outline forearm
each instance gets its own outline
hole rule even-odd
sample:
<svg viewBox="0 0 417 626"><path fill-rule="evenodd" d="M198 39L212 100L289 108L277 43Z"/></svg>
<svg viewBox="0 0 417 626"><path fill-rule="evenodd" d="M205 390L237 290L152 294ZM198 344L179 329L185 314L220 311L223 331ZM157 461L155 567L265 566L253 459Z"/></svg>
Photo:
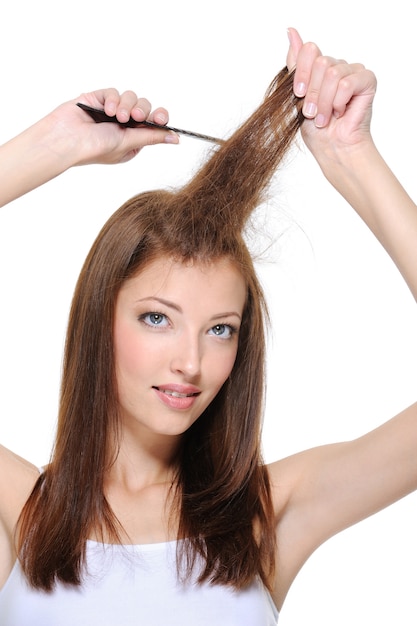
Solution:
<svg viewBox="0 0 417 626"><path fill-rule="evenodd" d="M75 104L80 101L107 111L108 115L113 114L122 124L132 116L137 121L149 120L160 125L168 122L168 112L161 107L152 112L150 102L143 98L138 98L134 92L128 91L120 94L114 87L81 95L76 99L61 105L27 130L0 147L0 207L52 179L74 165L97 164L113 164L125 162L135 157L143 147L163 143L178 143L178 137L172 132L151 128L139 129L123 128L117 124L97 124Z"/></svg>
<svg viewBox="0 0 417 626"><path fill-rule="evenodd" d="M326 177L331 183L351 205L369 227L393 259L417 301L417 208L379 153L371 140L366 144L353 147L349 150L344 150L342 158L336 151L321 156L320 165Z"/></svg>
<svg viewBox="0 0 417 626"><path fill-rule="evenodd" d="M59 133L54 130L50 121L46 117L34 125L0 147L0 207L41 185L55 177L73 165L71 146L71 135L67 133Z"/></svg>

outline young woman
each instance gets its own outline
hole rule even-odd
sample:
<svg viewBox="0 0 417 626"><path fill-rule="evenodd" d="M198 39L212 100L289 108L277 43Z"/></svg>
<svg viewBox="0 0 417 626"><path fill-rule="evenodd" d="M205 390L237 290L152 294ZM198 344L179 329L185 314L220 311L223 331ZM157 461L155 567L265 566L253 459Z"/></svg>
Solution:
<svg viewBox="0 0 417 626"><path fill-rule="evenodd" d="M0 584L0 622L3 626L97 624L110 626L179 624L274 625L289 588L306 560L323 541L417 488L417 405L408 408L388 423L355 441L316 448L265 466L259 449L264 393L264 300L245 241L246 226L268 190L269 183L299 129L325 175L374 232L398 266L413 293L417 294L417 209L376 150L370 134L371 109L376 86L374 74L363 67L322 56L315 44L304 44L292 28L287 63L294 73L282 69L257 112L220 147L188 184L179 189L147 192L128 200L105 224L85 261L73 299L66 344L57 437L50 464L42 470L0 448ZM73 101L65 104L1 148L1 204L8 202L75 165L126 161L148 144L177 141L175 134L163 130L122 128L115 124L95 124ZM133 94L106 90L82 96L81 100L124 122L129 118L167 123L166 110L151 111L149 103Z"/></svg>

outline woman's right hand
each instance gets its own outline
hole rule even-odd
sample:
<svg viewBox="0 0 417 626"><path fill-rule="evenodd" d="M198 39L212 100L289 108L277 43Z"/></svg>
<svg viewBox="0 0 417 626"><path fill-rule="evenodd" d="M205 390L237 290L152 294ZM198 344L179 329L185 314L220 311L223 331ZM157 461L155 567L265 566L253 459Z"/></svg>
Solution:
<svg viewBox="0 0 417 626"><path fill-rule="evenodd" d="M147 99L138 97L133 91L127 91L120 94L116 89L110 88L83 94L73 100L63 104L16 137L0 147L0 207L50 180L73 166L95 163L109 164L125 162L133 158L143 147L160 143L179 143L178 136L173 132L148 127L126 128L114 123L97 123L76 104L80 102L95 108L103 109L110 116L116 116L120 122L126 122L131 115L136 121L146 120L165 125L168 121L168 111L162 107L151 111L151 105Z"/></svg>
<svg viewBox="0 0 417 626"><path fill-rule="evenodd" d="M90 116L75 104L79 102L104 111L108 116L116 116L120 122L126 122L131 116L137 121L149 121L165 125L169 119L167 110L163 108L158 108L152 111L150 102L144 98L140 98L132 91L126 91L120 94L116 89L110 88L83 94L77 98L60 106L46 118L56 131L58 141L67 142L67 148L73 156L75 166L90 163L119 163L127 161L134 157L143 147L160 143L178 143L178 136L171 131L143 127L135 129L123 127L112 123L95 123Z"/></svg>

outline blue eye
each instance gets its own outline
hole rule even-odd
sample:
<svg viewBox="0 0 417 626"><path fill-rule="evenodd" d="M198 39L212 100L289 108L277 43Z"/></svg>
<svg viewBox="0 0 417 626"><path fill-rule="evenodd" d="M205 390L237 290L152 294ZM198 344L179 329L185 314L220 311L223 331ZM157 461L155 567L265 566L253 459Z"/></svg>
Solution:
<svg viewBox="0 0 417 626"><path fill-rule="evenodd" d="M141 315L139 319L149 326L166 326L168 322L166 317L164 314L156 312L149 312Z"/></svg>
<svg viewBox="0 0 417 626"><path fill-rule="evenodd" d="M217 324L210 329L209 333L222 338L223 339L228 339L232 337L232 336L236 331L237 330L230 325L226 324Z"/></svg>

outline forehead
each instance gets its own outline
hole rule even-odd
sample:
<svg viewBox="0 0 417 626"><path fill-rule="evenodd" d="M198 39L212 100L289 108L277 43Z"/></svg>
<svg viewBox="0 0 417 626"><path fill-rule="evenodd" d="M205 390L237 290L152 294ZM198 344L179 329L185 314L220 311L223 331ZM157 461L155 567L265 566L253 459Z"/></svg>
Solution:
<svg viewBox="0 0 417 626"><path fill-rule="evenodd" d="M120 296L129 295L137 300L142 298L163 297L174 300L183 300L187 301L198 299L220 304L230 303L243 310L246 298L247 287L241 272L229 259L225 258L203 263L196 261L180 262L170 258L162 257L151 262L134 276L126 281L120 291Z"/></svg>

